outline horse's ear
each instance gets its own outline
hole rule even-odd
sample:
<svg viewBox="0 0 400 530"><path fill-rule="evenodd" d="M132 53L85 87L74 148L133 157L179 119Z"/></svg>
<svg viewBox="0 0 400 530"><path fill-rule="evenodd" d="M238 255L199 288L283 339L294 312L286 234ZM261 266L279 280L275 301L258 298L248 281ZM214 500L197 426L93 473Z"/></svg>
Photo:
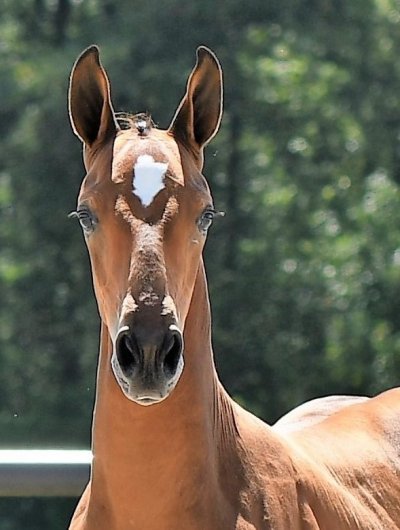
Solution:
<svg viewBox="0 0 400 530"><path fill-rule="evenodd" d="M118 126L115 117L110 97L110 85L105 71L101 65L97 46L91 46L79 56L71 72L69 91L69 112L72 126L75 133L89 148L96 142L102 142L106 140L118 130Z"/></svg>
<svg viewBox="0 0 400 530"><path fill-rule="evenodd" d="M177 110L168 130L179 140L196 152L200 152L203 147L214 137L218 130L222 114L222 70L217 58L208 48L202 46L197 49L197 62L188 80L186 93Z"/></svg>

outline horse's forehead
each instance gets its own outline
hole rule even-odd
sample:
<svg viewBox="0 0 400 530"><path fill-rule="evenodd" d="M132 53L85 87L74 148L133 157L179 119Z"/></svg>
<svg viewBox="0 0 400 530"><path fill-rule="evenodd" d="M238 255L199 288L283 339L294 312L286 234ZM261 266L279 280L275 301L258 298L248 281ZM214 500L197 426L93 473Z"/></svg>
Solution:
<svg viewBox="0 0 400 530"><path fill-rule="evenodd" d="M146 158L153 161L156 164L164 164L166 175L179 184L184 186L184 178L180 153L177 145L173 138L162 131L157 131L158 135L152 132L148 137L138 137L138 135L124 133L116 137L114 144L112 166L112 180L117 183L122 182L131 175L136 165Z"/></svg>

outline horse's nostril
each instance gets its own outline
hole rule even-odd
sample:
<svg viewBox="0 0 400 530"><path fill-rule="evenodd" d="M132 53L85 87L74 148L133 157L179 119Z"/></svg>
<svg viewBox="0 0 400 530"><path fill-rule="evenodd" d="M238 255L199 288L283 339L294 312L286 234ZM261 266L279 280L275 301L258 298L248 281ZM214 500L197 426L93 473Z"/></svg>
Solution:
<svg viewBox="0 0 400 530"><path fill-rule="evenodd" d="M140 355L138 347L134 338L127 333L120 333L117 339L116 344L116 353L119 364L122 370L125 375L130 375L134 372L135 368L140 362Z"/></svg>
<svg viewBox="0 0 400 530"><path fill-rule="evenodd" d="M167 380L171 380L176 375L181 357L183 348L183 342L182 335L179 329L172 325L166 333L158 336L161 340L158 344L153 331L153 336L145 336L143 329L139 329L139 335L130 332L126 329L122 329L118 334L115 345L115 354L121 370L125 377L130 378L135 378L139 381L143 382L145 380L154 378L154 381L161 376Z"/></svg>
<svg viewBox="0 0 400 530"><path fill-rule="evenodd" d="M165 344L164 349L164 354L163 367L165 374L171 376L175 375L183 349L183 342L181 332L173 330L168 337Z"/></svg>

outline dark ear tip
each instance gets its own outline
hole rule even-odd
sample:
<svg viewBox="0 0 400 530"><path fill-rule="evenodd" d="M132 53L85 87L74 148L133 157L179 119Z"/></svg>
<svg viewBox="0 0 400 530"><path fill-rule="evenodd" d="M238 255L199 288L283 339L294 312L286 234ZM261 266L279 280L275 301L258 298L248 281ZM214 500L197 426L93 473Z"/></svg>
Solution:
<svg viewBox="0 0 400 530"><path fill-rule="evenodd" d="M213 51L207 47L202 45L198 47L196 51L197 55L197 61L199 65L205 60L210 60L214 62L219 68L221 66L217 57Z"/></svg>
<svg viewBox="0 0 400 530"><path fill-rule="evenodd" d="M100 65L99 52L100 54L99 47L96 45L91 45L82 52L78 57L75 64L77 65L82 61L89 58L93 58L98 65Z"/></svg>

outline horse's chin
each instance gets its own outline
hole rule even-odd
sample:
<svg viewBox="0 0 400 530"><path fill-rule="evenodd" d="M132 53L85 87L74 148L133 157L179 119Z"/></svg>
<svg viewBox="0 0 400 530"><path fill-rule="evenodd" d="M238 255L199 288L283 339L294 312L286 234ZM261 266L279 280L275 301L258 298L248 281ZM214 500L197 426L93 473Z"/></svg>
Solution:
<svg viewBox="0 0 400 530"><path fill-rule="evenodd" d="M147 396L143 396L135 398L130 397L129 400L133 401L139 405L147 407L153 405L158 404L166 400L169 396L169 394L159 399L153 397Z"/></svg>

